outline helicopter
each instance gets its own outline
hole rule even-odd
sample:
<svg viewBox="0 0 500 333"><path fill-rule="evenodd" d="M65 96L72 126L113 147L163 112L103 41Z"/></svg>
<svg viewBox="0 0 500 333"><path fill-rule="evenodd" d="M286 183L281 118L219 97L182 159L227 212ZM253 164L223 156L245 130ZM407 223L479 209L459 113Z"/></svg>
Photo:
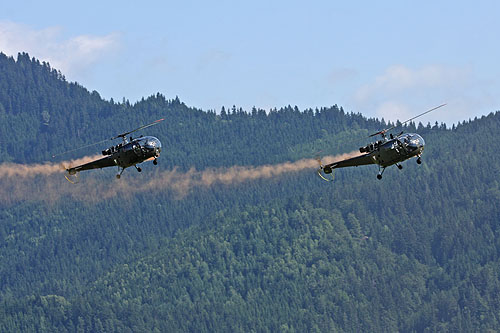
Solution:
<svg viewBox="0 0 500 333"><path fill-rule="evenodd" d="M119 179L126 168L134 166L139 173L143 170L136 165L146 161L152 160L154 165L157 165L157 159L160 155L161 149L161 144L160 140L152 136L141 136L135 139L131 137L128 140L127 136L132 133L157 124L165 119L160 119L151 123L102 141L80 147L52 156L53 158L57 156L99 144L104 142L121 138L122 142L116 145L110 147L102 151L103 158L73 167L64 168L67 173L64 177L70 182L75 184L78 180L78 173L85 170L98 169L114 166L118 166L119 172L115 177Z"/></svg>
<svg viewBox="0 0 500 333"><path fill-rule="evenodd" d="M379 171L377 175L377 179L381 179L384 172L387 167L395 164L399 169L403 169L402 162L411 158L417 157L416 164L422 164L421 156L423 152L425 144L424 140L419 134L413 133L405 133L401 132L397 135L389 134L389 139L386 134L398 126L393 126L368 136L372 137L380 135L381 139L359 148L359 151L362 155L323 165L319 157L318 160L320 167L317 171L318 175L324 180L329 181L333 181L333 169L347 167L375 164L379 165ZM403 122L399 126L411 121L430 112L445 106L447 104L442 104L431 109ZM323 174L327 175L332 174L332 179L326 178Z"/></svg>

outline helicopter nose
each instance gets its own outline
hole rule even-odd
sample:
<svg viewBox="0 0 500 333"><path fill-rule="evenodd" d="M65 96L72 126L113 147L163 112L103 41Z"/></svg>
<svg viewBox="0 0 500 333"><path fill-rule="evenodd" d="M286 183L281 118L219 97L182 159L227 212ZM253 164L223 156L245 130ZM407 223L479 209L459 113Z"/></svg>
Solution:
<svg viewBox="0 0 500 333"><path fill-rule="evenodd" d="M161 148L161 143L158 139L154 137L150 137L150 138L146 144L147 148L148 148L153 151L155 156L158 157L160 156Z"/></svg>

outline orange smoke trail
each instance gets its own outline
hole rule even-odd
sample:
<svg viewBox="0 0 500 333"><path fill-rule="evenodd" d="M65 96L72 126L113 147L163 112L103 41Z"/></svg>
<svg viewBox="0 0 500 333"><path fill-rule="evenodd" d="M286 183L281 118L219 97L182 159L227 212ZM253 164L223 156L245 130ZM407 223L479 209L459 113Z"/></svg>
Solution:
<svg viewBox="0 0 500 333"><path fill-rule="evenodd" d="M52 175L52 174L64 172L67 167L87 163L93 161L101 157L99 154L94 156L87 156L82 158L69 161L65 161L57 163L52 163L48 162L41 164L28 164L6 163L0 164L0 178L21 177L25 178L29 177L46 176Z"/></svg>
<svg viewBox="0 0 500 333"><path fill-rule="evenodd" d="M6 203L12 203L24 200L49 202L54 203L61 199L81 201L90 203L113 198L133 195L138 193L170 191L176 194L180 198L184 197L192 190L197 187L203 187L208 188L216 184L232 185L259 179L266 179L280 176L287 173L298 172L305 170L319 167L318 161L314 159L304 159L293 162L288 162L271 165L255 166L235 166L227 168L212 168L201 171L191 169L186 172L178 172L176 168L169 171L161 171L150 177L123 177L119 181L113 177L108 181L99 180L94 177L81 182L77 185L70 184L62 177L56 175L64 171L60 164L52 163L25 165L8 163L0 164L0 200ZM323 157L323 164L359 155L359 152L352 152L347 154ZM100 156L91 156L76 160L61 163L67 167L71 165L77 165L94 160Z"/></svg>
<svg viewBox="0 0 500 333"><path fill-rule="evenodd" d="M137 179L127 183L122 183L121 190L126 190L134 193L152 191L172 190L182 197L188 194L193 188L200 187L209 187L215 184L233 185L249 181L274 177L278 177L286 173L299 172L308 169L318 168L319 166L317 159L303 159L293 162L288 162L271 165L266 165L253 167L249 166L235 166L228 168L207 169L203 171L197 171L193 168L185 173L181 173L176 170L166 171L161 172L147 182L137 182ZM327 156L322 159L325 164L344 159L361 155L357 150L349 153L335 156ZM115 188L112 187L108 189L116 193Z"/></svg>

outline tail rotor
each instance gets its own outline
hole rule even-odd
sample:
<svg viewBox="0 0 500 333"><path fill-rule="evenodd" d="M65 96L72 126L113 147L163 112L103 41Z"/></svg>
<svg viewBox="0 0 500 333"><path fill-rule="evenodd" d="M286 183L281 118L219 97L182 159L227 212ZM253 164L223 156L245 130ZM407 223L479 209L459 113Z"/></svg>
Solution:
<svg viewBox="0 0 500 333"><path fill-rule="evenodd" d="M72 184L76 184L79 183L79 172L72 170L71 171L71 166L66 167L63 163L60 163L59 165L66 173L64 176L66 180Z"/></svg>
<svg viewBox="0 0 500 333"><path fill-rule="evenodd" d="M320 155L321 151L316 154L316 160L318 161L319 167L317 170L317 173L319 177L325 181L329 182L333 182L334 180L334 176L332 168L328 166L323 165L321 160L321 156ZM331 174L331 180L330 178L326 178L323 174L328 175L326 174Z"/></svg>

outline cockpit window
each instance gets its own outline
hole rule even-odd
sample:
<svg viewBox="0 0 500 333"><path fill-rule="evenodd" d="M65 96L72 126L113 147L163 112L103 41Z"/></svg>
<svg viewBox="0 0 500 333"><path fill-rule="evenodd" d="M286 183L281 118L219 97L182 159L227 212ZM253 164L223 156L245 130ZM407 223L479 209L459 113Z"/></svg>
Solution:
<svg viewBox="0 0 500 333"><path fill-rule="evenodd" d="M150 139L146 142L146 146L148 146L152 148L160 148L161 146L161 145L160 141L155 138L148 138Z"/></svg>
<svg viewBox="0 0 500 333"><path fill-rule="evenodd" d="M144 137L139 139L139 143L141 146L142 147L149 149L157 149L155 148L161 149L161 144L159 140L157 138L153 137Z"/></svg>
<svg viewBox="0 0 500 333"><path fill-rule="evenodd" d="M425 143L423 139L420 135L416 134L411 134L413 135L407 135L407 138L405 142L407 142L409 145L417 147L422 146L425 144Z"/></svg>

